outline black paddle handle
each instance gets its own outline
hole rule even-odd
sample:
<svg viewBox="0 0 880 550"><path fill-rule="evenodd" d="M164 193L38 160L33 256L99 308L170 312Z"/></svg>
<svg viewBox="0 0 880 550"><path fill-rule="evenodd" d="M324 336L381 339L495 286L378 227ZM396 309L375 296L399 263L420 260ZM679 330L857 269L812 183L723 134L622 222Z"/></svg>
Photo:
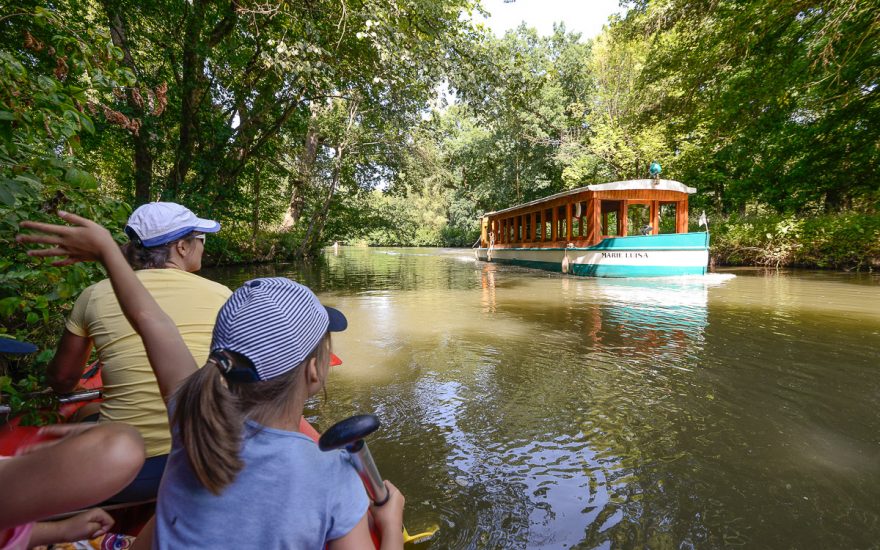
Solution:
<svg viewBox="0 0 880 550"><path fill-rule="evenodd" d="M343 448L349 453L351 462L360 477L371 500L378 506L383 505L389 499L389 493L380 475L364 438L379 428L380 424L377 416L368 414L352 416L335 424L319 437L319 448L323 451L328 451Z"/></svg>

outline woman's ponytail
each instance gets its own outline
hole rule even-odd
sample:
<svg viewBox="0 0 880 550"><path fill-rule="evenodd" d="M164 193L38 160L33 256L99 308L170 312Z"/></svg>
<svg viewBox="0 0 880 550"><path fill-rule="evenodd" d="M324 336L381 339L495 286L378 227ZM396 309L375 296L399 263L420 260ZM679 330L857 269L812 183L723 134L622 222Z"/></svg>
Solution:
<svg viewBox="0 0 880 550"><path fill-rule="evenodd" d="M193 471L201 483L216 496L232 482L244 464L239 456L244 418L237 399L227 388L218 369L211 362L188 378L176 393L173 420Z"/></svg>

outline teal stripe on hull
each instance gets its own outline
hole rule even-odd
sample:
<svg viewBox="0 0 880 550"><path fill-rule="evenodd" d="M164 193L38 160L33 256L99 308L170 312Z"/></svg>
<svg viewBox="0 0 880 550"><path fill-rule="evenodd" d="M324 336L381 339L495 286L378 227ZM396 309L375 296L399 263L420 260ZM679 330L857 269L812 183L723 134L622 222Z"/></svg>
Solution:
<svg viewBox="0 0 880 550"><path fill-rule="evenodd" d="M497 263L502 264L513 265L554 272L561 273L561 262L551 262L531 261L515 259L509 259L493 258L491 263Z"/></svg>
<svg viewBox="0 0 880 550"><path fill-rule="evenodd" d="M605 251L609 250L620 251L637 250L641 251L664 250L709 250L709 234L705 232L694 232L696 233L651 235L645 236L609 237L604 239L595 246L587 247L538 247L541 251L570 250L580 251L587 250L596 250ZM536 247L506 247L498 250L518 251L525 250L535 250Z"/></svg>
<svg viewBox="0 0 880 550"><path fill-rule="evenodd" d="M694 275L704 275L706 271L706 266L637 266L615 265L585 264L571 264L569 273L580 276L616 278L631 277L660 277ZM492 263L511 265L561 273L561 262L548 262L493 258Z"/></svg>
<svg viewBox="0 0 880 550"><path fill-rule="evenodd" d="M567 249L572 252L585 251L619 252L634 251L653 251L678 250L683 251L708 250L709 235L706 231L696 233L617 237L608 237L593 247ZM626 277L657 277L695 275L704 275L707 271L707 265L688 266L590 264L571 263L570 273L581 276L619 278ZM561 261L550 262L531 260L501 258L496 255L519 251L534 251L534 248L507 248L498 250L492 262L525 267L561 273ZM541 248L546 252L564 250L560 248ZM480 249L481 254L486 249Z"/></svg>
<svg viewBox="0 0 880 550"><path fill-rule="evenodd" d="M684 250L693 249L708 249L709 243L709 232L695 232L693 233L668 234L620 237L610 237L603 240L596 245L586 249L590 250L643 250L676 249Z"/></svg>

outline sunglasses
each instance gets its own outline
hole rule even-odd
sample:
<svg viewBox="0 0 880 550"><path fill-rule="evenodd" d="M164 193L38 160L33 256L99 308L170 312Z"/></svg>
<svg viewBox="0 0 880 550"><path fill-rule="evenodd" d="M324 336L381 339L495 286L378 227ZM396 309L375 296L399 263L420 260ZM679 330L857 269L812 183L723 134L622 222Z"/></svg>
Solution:
<svg viewBox="0 0 880 550"><path fill-rule="evenodd" d="M203 245L206 241L206 234L198 234L193 236L194 239L198 239L202 241L203 243Z"/></svg>

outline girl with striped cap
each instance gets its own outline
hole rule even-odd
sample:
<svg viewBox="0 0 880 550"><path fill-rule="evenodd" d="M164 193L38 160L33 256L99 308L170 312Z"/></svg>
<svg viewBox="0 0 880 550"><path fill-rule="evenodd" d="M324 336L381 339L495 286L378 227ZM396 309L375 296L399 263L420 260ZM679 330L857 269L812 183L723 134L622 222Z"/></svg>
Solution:
<svg viewBox="0 0 880 550"><path fill-rule="evenodd" d="M63 256L55 265L94 260L104 263L125 316L142 338L168 409L172 428L172 447L160 488L154 530L148 525L154 548L321 548L340 549L372 547L367 515L369 500L344 451L322 452L312 440L297 430L306 400L323 389L330 363L330 332L345 330L347 322L342 312L322 305L309 288L284 278L254 279L236 290L220 310L215 325L208 364L199 370L174 324L159 307L131 270L108 231L99 225L73 214L58 212L70 226L25 222L21 226L44 234L19 235L18 242L47 244L53 247L28 251L31 256ZM386 481L390 494L388 503L371 511L381 535L381 549L402 548L403 495Z"/></svg>

